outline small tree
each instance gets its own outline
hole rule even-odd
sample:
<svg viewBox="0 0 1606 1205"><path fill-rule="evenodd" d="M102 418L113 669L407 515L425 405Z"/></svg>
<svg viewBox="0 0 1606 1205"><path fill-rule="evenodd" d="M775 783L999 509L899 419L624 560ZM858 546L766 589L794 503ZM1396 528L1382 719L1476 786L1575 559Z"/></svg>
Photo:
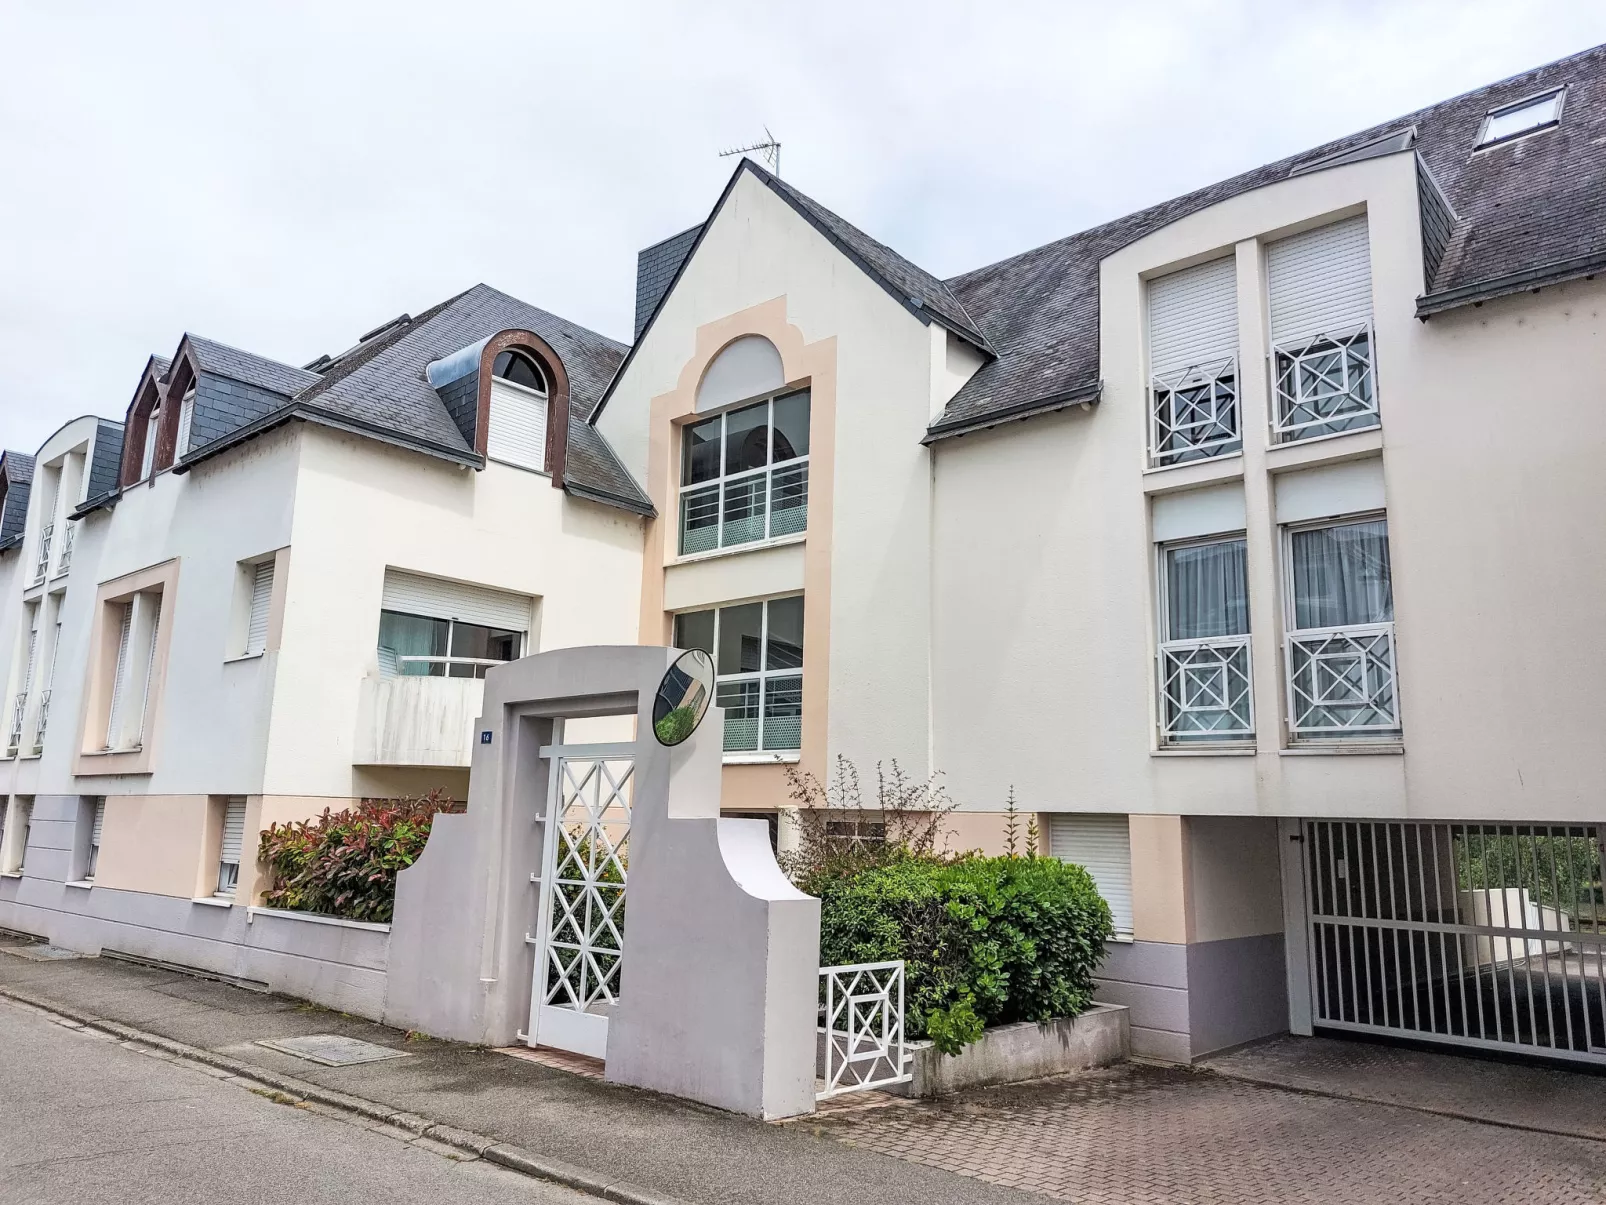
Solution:
<svg viewBox="0 0 1606 1205"><path fill-rule="evenodd" d="M1005 853L1011 857L1020 856L1020 829L1019 814L1013 784L1009 788L1006 804L1005 839ZM1035 847L1030 852L1035 855Z"/></svg>
<svg viewBox="0 0 1606 1205"><path fill-rule="evenodd" d="M846 876L909 858L939 859L950 833L945 820L958 806L947 794L937 774L916 781L894 760L876 765L875 799L866 803L858 769L842 755L837 756L829 780L823 784L815 774L786 767L790 798L798 804L798 848L781 856L782 866L799 886L810 891L809 884Z"/></svg>

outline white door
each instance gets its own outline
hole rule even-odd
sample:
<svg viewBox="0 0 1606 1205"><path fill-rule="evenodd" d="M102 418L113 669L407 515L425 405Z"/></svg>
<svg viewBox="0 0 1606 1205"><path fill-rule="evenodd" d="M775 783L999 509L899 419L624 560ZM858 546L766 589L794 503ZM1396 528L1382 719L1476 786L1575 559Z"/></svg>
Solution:
<svg viewBox="0 0 1606 1205"><path fill-rule="evenodd" d="M527 1044L554 1047L598 1058L605 1058L608 1018L618 1000L622 972L625 899L632 812L634 744L552 745L541 750L551 765L539 897L537 953L533 975Z"/></svg>

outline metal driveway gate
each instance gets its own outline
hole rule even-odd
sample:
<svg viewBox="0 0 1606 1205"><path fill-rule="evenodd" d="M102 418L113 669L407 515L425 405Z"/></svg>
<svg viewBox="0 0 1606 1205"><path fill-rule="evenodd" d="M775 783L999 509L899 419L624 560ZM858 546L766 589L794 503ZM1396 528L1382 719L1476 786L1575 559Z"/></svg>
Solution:
<svg viewBox="0 0 1606 1205"><path fill-rule="evenodd" d="M608 1018L618 998L621 981L626 886L632 806L634 744L543 746L541 756L551 761L542 871L533 877L540 885L536 935L528 938L536 947L527 1042L605 1058Z"/></svg>
<svg viewBox="0 0 1606 1205"><path fill-rule="evenodd" d="M1606 972L1606 909L1602 893L1606 870L1606 826L1308 820L1301 825L1312 1019L1317 1028L1358 1031L1606 1064L1606 1021L1602 1003Z"/></svg>

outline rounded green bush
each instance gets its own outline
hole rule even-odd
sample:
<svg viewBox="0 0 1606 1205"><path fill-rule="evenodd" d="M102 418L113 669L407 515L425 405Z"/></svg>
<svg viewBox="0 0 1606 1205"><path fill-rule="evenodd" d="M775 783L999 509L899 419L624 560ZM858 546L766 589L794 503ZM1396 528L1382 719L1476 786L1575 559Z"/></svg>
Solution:
<svg viewBox="0 0 1606 1205"><path fill-rule="evenodd" d="M821 899L821 958L823 966L900 959L906 963L906 1020L909 1037L927 1037L950 1054L980 1036L982 1026L1075 1015L1092 1002L1093 978L1113 929L1110 911L1085 869L1050 857L967 857L951 861L913 857L845 877L821 879L803 886Z"/></svg>

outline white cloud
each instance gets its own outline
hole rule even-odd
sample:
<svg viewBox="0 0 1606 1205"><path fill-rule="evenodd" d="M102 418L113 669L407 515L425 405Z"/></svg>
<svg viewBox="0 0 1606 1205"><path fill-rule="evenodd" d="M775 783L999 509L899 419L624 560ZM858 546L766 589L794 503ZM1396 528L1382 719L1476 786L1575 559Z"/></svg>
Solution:
<svg viewBox="0 0 1606 1205"><path fill-rule="evenodd" d="M86 411L121 417L147 353L170 353L185 329L296 363L349 344L356 334L405 309L415 313L481 279L618 338L629 335L635 250L704 216L733 166L715 153L771 127L784 142L783 171L799 186L939 275L961 271L1606 39L1606 9L1596 5L1481 0L1383 3L960 3L662 4L437 3L220 5L213 2L79 5L11 0L0 20L9 66L0 81L4 176L0 202L0 445L32 449L63 420Z"/></svg>

